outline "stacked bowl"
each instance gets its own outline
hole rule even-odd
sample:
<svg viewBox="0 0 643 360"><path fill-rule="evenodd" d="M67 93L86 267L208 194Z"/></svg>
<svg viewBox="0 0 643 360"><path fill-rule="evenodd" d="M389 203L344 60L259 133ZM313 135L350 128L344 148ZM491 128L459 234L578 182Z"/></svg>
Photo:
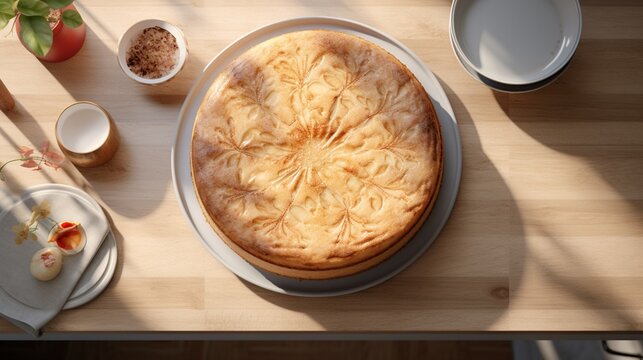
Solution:
<svg viewBox="0 0 643 360"><path fill-rule="evenodd" d="M581 9L578 0L454 0L451 9L449 29L451 43L456 57L468 73L476 79L495 90L506 92L527 92L541 88L552 82L562 74L568 66L575 52L580 40L582 25Z"/></svg>

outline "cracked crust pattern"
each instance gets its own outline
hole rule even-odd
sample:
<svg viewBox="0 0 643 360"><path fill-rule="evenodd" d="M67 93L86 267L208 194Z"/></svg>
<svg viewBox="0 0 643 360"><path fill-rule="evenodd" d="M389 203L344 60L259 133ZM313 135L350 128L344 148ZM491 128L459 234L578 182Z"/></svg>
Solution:
<svg viewBox="0 0 643 360"><path fill-rule="evenodd" d="M236 252L255 265L272 264L271 271L289 275L287 271L274 270L279 268L308 271L348 269L384 253L409 238L408 234L423 215L429 212L438 190L442 169L442 147L439 124L430 99L417 79L396 59L380 47L354 36L332 31L316 30L297 32L279 36L253 47L235 60L216 79L200 107L193 132L191 158L193 179L201 205L213 227ZM350 274L335 271L333 276Z"/></svg>

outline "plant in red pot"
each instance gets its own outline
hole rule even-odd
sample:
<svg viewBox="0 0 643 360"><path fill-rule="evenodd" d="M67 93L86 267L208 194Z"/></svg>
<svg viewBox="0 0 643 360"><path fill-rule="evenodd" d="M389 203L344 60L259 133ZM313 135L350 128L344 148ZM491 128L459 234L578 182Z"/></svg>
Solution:
<svg viewBox="0 0 643 360"><path fill-rule="evenodd" d="M66 60L72 57L80 50L84 42L86 33L86 26L73 4L73 0L0 0L0 29L5 28L11 19L15 18L14 23L18 36L23 45L39 59L43 61L58 62Z"/></svg>

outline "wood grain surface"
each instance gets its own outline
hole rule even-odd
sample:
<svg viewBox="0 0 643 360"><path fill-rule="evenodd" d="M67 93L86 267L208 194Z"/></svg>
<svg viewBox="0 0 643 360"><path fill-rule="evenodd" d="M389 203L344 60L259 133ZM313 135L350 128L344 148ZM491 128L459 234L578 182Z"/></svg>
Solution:
<svg viewBox="0 0 643 360"><path fill-rule="evenodd" d="M68 163L61 170L36 172L17 166L8 166L6 186L17 192L28 186L48 182L76 185L94 195L109 213L119 244L119 263L115 277L101 297L81 308L63 312L46 327L47 332L211 331L216 332L273 331L388 332L607 331L643 332L643 73L643 2L632 0L583 1L583 36L575 57L567 72L555 83L535 93L512 95L496 93L475 81L459 66L448 41L449 0L328 0L217 1L85 0L76 4L88 25L87 39L81 53L65 63L41 64L21 46L15 34L0 37L0 77L15 98L16 110L0 114L0 160L17 157L16 146L55 141L53 126L59 112L76 99L95 101L111 112L121 136L121 147L112 161L96 169L78 169ZM418 262L388 282L357 294L327 299L304 299L275 294L243 282L212 257L191 231L174 195L170 174L170 154L178 112L187 91L203 67L229 43L257 27L286 18L308 15L338 16L360 21L389 33L415 51L439 78L455 110L463 141L464 166L460 194L450 220L440 237ZM115 52L119 36L132 24L144 18L163 18L183 28L191 48L188 63L178 78L163 86L146 87L129 80L118 67ZM0 320L0 333L19 332L8 323Z"/></svg>

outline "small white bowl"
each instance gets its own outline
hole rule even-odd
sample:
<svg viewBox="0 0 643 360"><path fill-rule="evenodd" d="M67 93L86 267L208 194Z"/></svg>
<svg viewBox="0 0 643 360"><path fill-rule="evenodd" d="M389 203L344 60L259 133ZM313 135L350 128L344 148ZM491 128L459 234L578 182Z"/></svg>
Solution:
<svg viewBox="0 0 643 360"><path fill-rule="evenodd" d="M450 27L454 49L467 66L488 79L508 85L523 85L537 83L553 76L566 66L574 54L580 40L582 25L582 15L578 0L454 0L451 10Z"/></svg>
<svg viewBox="0 0 643 360"><path fill-rule="evenodd" d="M55 126L55 131L57 142L61 150L71 162L80 167L92 167L104 164L114 156L119 144L119 138L116 126L108 112L98 104L88 101L80 101L72 104L61 112Z"/></svg>
<svg viewBox="0 0 643 360"><path fill-rule="evenodd" d="M450 37L453 51L462 67L475 79L485 85L497 91L509 93L524 93L538 90L550 84L555 81L565 72L573 58L557 72L551 76L543 80L529 84L519 85L512 85L501 83L485 77L469 67L462 57L454 47L453 35L450 30Z"/></svg>
<svg viewBox="0 0 643 360"><path fill-rule="evenodd" d="M188 53L188 49L187 42L183 33L177 26L162 20L154 19L147 19L139 22L131 26L120 38L118 46L118 62L123 72L130 78L140 83L148 85L155 85L164 83L176 76L182 69L187 61ZM177 64L169 73L164 76L154 79L150 79L139 76L130 70L126 63L127 52L135 38L146 29L157 26L166 30L175 37L179 51Z"/></svg>

